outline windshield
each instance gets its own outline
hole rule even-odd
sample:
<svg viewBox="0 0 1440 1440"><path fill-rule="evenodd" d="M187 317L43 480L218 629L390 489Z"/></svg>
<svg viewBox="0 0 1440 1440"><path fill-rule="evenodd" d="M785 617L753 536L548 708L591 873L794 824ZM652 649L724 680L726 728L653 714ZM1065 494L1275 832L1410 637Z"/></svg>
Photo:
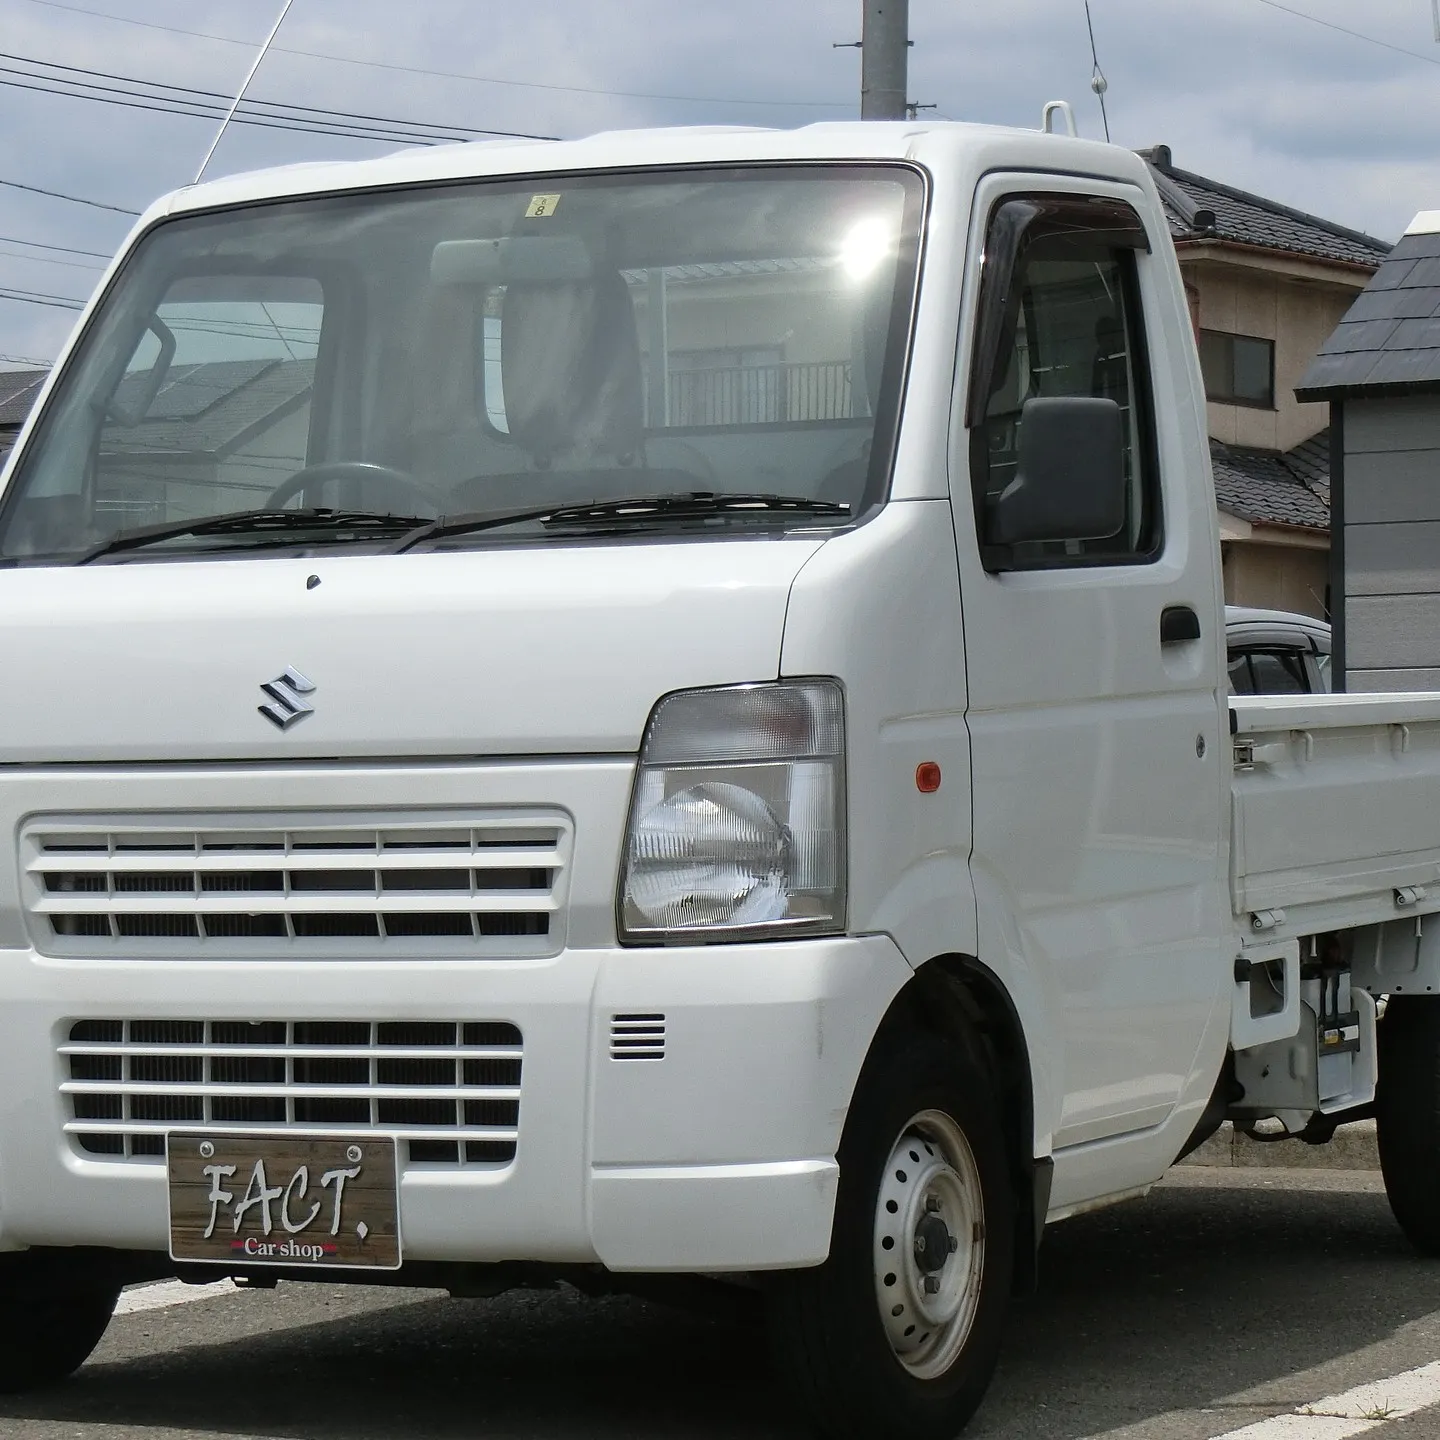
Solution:
<svg viewBox="0 0 1440 1440"><path fill-rule="evenodd" d="M844 523L884 492L918 253L922 182L905 167L815 165L458 184L271 204L163 222L144 239L88 328L15 471L0 519L0 557L57 564L115 547L128 561L259 548L383 544L369 515L395 516L395 531L434 518L534 510L657 495L751 495L826 502L810 509L781 506L655 507L652 523L725 529ZM513 536L500 525L470 534L433 527L427 545L495 544ZM269 519L252 534L242 522L188 525L258 510ZM530 515L517 524L528 540L557 537Z"/></svg>

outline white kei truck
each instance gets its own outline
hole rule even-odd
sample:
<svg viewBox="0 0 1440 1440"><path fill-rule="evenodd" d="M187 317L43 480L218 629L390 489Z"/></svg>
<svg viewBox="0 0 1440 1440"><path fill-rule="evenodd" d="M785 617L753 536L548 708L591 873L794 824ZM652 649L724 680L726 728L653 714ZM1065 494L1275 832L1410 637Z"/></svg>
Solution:
<svg viewBox="0 0 1440 1440"><path fill-rule="evenodd" d="M1395 1217L1421 1252L1440 1254L1440 860L1440 695L1227 697L1219 554L1201 378L1172 240L1143 160L1060 132L900 122L611 133L575 142L474 144L238 176L179 191L150 208L102 281L9 461L0 508L0 659L9 683L0 768L0 1390L58 1381L94 1348L123 1284L156 1277L384 1281L476 1295L563 1281L589 1290L742 1287L765 1312L779 1366L824 1435L939 1440L965 1425L993 1372L1009 1298L1032 1284L1045 1224L1142 1193L1221 1124L1274 1120L1305 1142L1374 1116Z"/></svg>

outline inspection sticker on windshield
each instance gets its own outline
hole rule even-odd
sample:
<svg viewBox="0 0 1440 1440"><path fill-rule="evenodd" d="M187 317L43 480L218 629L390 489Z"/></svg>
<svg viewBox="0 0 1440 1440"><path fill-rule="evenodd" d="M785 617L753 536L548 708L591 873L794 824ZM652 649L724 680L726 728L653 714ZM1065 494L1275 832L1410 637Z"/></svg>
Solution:
<svg viewBox="0 0 1440 1440"><path fill-rule="evenodd" d="M399 1269L400 1263L395 1140L387 1136L304 1138L259 1135L172 1133L167 1138L171 1258L178 1260L322 1268Z"/></svg>
<svg viewBox="0 0 1440 1440"><path fill-rule="evenodd" d="M532 195L525 212L525 218L544 218L553 214L561 200L561 193Z"/></svg>

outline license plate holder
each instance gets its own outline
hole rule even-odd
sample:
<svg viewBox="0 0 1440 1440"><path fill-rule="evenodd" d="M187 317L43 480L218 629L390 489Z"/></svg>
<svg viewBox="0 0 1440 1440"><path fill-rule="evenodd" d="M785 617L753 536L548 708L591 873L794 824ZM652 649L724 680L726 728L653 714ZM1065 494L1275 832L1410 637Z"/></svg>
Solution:
<svg viewBox="0 0 1440 1440"><path fill-rule="evenodd" d="M392 1136L277 1136L258 1134L171 1132L167 1137L170 1255L175 1261L329 1269L395 1270L401 1266L396 1143Z"/></svg>

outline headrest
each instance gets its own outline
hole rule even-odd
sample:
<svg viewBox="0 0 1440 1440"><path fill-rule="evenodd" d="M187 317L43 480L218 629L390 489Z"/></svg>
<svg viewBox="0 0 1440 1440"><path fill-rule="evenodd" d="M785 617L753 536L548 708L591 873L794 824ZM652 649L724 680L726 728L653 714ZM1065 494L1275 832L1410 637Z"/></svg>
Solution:
<svg viewBox="0 0 1440 1440"><path fill-rule="evenodd" d="M638 451L644 434L640 356L633 307L625 280L616 270L586 280L514 283L505 287L501 315L501 370L509 437L538 460L578 450L588 455L628 456Z"/></svg>

